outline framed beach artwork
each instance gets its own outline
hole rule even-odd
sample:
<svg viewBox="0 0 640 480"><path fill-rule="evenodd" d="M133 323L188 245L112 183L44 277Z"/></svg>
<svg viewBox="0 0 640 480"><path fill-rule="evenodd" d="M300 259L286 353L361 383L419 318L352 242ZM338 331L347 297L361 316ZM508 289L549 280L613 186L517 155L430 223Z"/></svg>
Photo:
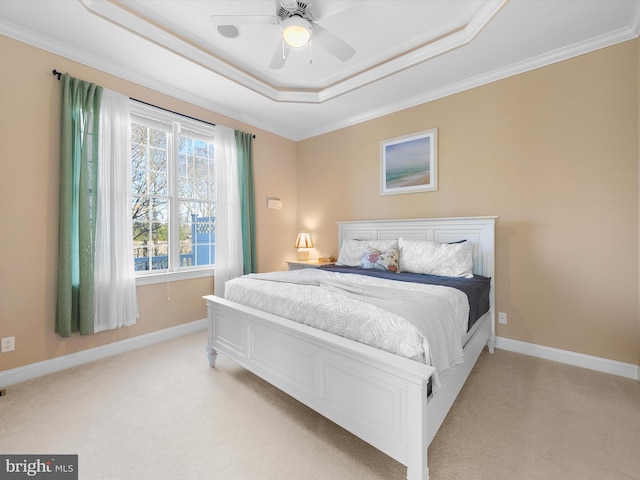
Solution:
<svg viewBox="0 0 640 480"><path fill-rule="evenodd" d="M381 142L381 195L389 195L433 191L437 191L437 129L432 129L386 140Z"/></svg>

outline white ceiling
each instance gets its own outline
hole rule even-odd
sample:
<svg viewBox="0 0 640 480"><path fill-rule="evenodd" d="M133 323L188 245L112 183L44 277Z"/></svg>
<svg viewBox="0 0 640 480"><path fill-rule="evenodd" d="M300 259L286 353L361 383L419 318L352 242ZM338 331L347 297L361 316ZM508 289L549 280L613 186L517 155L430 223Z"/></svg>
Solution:
<svg viewBox="0 0 640 480"><path fill-rule="evenodd" d="M312 40L310 45L290 52L283 69L268 68L275 51L283 47L278 24L241 24L238 38L225 38L216 30L217 15L275 15L276 0L120 0L1 0L0 5L0 33L21 41L294 140L311 137L637 37L640 29L640 0L373 0L316 0L313 6L318 25L356 49L353 57L344 63Z"/></svg>

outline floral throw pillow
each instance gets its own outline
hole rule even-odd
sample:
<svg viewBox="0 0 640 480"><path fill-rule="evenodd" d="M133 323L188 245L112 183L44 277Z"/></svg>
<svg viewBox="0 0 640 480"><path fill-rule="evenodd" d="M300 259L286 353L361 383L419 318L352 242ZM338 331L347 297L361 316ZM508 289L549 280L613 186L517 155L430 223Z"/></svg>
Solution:
<svg viewBox="0 0 640 480"><path fill-rule="evenodd" d="M394 248L382 251L370 246L364 250L360 263L360 267L366 269L371 269L384 270L396 273L399 271L399 248Z"/></svg>
<svg viewBox="0 0 640 480"><path fill-rule="evenodd" d="M381 251L385 251L394 248L398 248L398 244L397 239L389 240L361 240L346 238L342 244L337 260L336 265L341 265L358 267L364 253L366 253L367 247L372 247Z"/></svg>

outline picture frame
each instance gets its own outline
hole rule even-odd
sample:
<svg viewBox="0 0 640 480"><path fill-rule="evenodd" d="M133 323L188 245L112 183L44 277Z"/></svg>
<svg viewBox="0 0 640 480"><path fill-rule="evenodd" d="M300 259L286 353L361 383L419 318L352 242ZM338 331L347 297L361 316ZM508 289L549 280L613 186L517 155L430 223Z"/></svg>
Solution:
<svg viewBox="0 0 640 480"><path fill-rule="evenodd" d="M380 195L390 195L437 191L437 128L431 129L385 140L380 142L380 163L381 167L380 180Z"/></svg>

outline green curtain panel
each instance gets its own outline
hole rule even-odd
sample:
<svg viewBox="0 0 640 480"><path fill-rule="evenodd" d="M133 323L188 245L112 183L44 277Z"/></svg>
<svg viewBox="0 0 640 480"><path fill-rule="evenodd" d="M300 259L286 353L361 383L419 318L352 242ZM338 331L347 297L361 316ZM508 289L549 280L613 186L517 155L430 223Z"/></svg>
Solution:
<svg viewBox="0 0 640 480"><path fill-rule="evenodd" d="M62 338L79 331L81 335L93 333L93 276L95 233L99 113L102 87L63 74L61 78L61 115L59 237L58 293L55 330Z"/></svg>
<svg viewBox="0 0 640 480"><path fill-rule="evenodd" d="M243 251L243 263L244 274L253 273L257 271L255 217L254 184L253 171L252 143L253 135L245 132L235 131L236 144L238 163L239 192L240 196Z"/></svg>

